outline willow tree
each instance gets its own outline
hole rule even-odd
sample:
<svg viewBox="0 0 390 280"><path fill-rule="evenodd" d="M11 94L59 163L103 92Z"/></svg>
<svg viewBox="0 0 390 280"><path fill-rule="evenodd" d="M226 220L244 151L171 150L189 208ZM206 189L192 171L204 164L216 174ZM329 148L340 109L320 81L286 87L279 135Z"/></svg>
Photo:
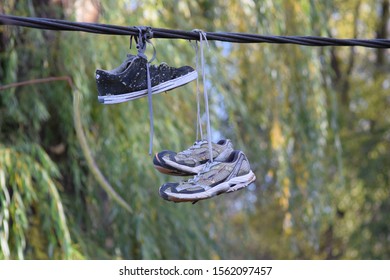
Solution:
<svg viewBox="0 0 390 280"><path fill-rule="evenodd" d="M129 38L101 36L74 32L39 31L34 29L1 27L2 42L1 47L1 85L50 77L68 77L72 85L63 80L20 87L12 87L1 92L1 155L0 159L1 205L1 258L208 258L219 255L218 246L211 231L212 223L210 218L215 216L214 202L200 204L196 206L171 204L159 198L158 188L164 181L179 179L161 175L153 168L152 161L148 154L148 109L146 99L115 106L104 106L98 103L94 73L96 68L115 68L129 51ZM155 150L166 148L174 150L183 149L195 140L194 126L195 114L195 86L189 86L154 98L155 120ZM75 15L69 13L72 9L72 1L67 1L67 8L45 1L36 1L32 3L6 3L2 12L16 15L61 18L75 20ZM138 25L145 20L139 11L127 6L126 1L118 1L114 4L103 3L104 16L100 21L115 24L124 24L123 19L131 14L129 25ZM158 60L163 59L172 65L193 64L194 53L190 43L174 45L158 46ZM88 152L96 166L112 188L130 207L121 207L101 186L86 157ZM81 96L79 104L81 126L85 135L88 151L83 150L74 128L73 99L78 92ZM169 51L175 52L175 56L167 55Z"/></svg>
<svg viewBox="0 0 390 280"><path fill-rule="evenodd" d="M387 110L389 60L386 52L360 48L316 48L304 46L261 44L234 44L209 41L205 46L207 81L200 86L206 86L210 96L213 138L228 137L247 154L258 180L246 189L234 194L221 196L192 205L168 203L159 198L157 188L165 182L181 180L157 173L148 154L149 127L147 99L109 106L98 104L94 75L95 68L111 69L119 65L129 51L129 37L67 32L41 31L25 28L1 27L0 59L1 85L47 77L65 77L54 82L11 88L0 92L0 237L2 258L130 258L138 259L255 258L386 258L389 254L386 212L388 208L389 164L389 120ZM39 16L79 20L90 20L126 26L148 26L187 30L223 31L283 35L311 35L345 37L386 37L388 1L332 1L320 4L309 1L166 1L101 1L99 6L89 5L91 12L71 13L95 1L47 1L10 2L1 7L1 12L24 16ZM154 150L170 149L178 152L191 145L196 136L196 87L193 83L153 98L155 126ZM194 43L182 40L152 39L157 52L157 64L164 61L173 66L195 65ZM150 57L154 50L148 49L147 53Z"/></svg>

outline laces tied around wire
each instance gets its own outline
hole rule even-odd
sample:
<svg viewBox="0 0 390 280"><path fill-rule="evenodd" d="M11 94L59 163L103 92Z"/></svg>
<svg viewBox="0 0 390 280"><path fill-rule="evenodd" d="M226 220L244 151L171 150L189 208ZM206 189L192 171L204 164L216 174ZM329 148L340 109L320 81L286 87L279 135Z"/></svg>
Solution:
<svg viewBox="0 0 390 280"><path fill-rule="evenodd" d="M200 55L202 74L203 89L205 106L206 117L207 137L210 161L213 162L212 143L211 127L210 120L207 88L206 79L205 66L204 53L203 48L204 50L204 43L206 43L209 49L209 44L208 44L206 32L199 29L194 29L193 32L197 32L199 35ZM202 128L200 116L199 93L198 79L197 82L197 123L198 121L197 130L197 138L198 136L198 126L200 131L202 139L203 137L202 132ZM198 48L197 41L195 45L196 55L196 66L198 69Z"/></svg>
<svg viewBox="0 0 390 280"><path fill-rule="evenodd" d="M156 55L156 50L154 46L150 41L153 37L153 32L151 27L141 26L136 26L139 32L137 36L130 36L130 49L131 47L132 41L134 38L136 45L138 51L137 56L143 58L147 60L146 67L146 79L147 83L148 101L149 112L150 128L149 154L152 155L153 146L154 128L153 103L152 105L152 88L150 74L150 63L155 59ZM153 55L152 59L148 61L147 57L145 53L147 44L152 45L153 49Z"/></svg>

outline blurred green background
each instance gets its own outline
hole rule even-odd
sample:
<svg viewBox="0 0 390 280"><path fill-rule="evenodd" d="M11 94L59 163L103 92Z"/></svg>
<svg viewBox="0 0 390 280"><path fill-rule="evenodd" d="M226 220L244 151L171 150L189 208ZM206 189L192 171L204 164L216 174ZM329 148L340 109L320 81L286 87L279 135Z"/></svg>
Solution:
<svg viewBox="0 0 390 280"><path fill-rule="evenodd" d="M181 180L157 173L148 154L149 127L147 98L110 106L98 104L95 80L95 68L111 69L119 65L128 53L136 53L136 49L129 50L129 37L90 34L79 32L58 32L0 25L0 85L52 77L70 77L74 84L73 88L64 80L13 87L0 91L0 259L390 259L390 74L389 51L358 47L314 47L268 44L233 44L210 41L205 53L207 64L207 84L211 105L211 117L214 141L226 137L247 154L257 178L256 182L240 192L222 195L196 204L166 202L159 197L157 188L165 182ZM268 35L310 35L343 38L389 38L389 0L341 0L319 1L271 0L255 1L178 1L10 0L0 2L0 12L6 14L105 23L126 26L148 26L173 29L256 33ZM155 133L154 152L166 149L181 151L193 144L196 136L196 86L194 82L167 93L154 96ZM171 66L195 65L194 44L184 40L152 39L157 51L157 63L166 62ZM95 164L115 191L131 208L125 209L109 195L91 164ZM87 145L82 146L83 136L75 132L74 115L84 131ZM80 94L80 105L71 101Z"/></svg>

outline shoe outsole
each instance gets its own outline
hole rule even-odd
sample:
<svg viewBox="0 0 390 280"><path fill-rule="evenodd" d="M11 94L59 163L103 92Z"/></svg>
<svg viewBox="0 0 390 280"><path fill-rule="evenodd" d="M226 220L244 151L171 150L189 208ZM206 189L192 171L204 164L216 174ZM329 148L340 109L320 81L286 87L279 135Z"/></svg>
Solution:
<svg viewBox="0 0 390 280"><path fill-rule="evenodd" d="M178 171L170 169L165 168L160 166L161 165L154 165L155 169L159 171L159 172L167 175L178 176L190 176L193 174L182 173Z"/></svg>
<svg viewBox="0 0 390 280"><path fill-rule="evenodd" d="M255 174L251 170L248 174L241 176L233 178L209 189L203 192L187 194L188 193L178 193L166 192L162 190L162 187L160 187L159 192L160 195L163 199L174 202L192 202L194 203L200 200L208 199L221 194L234 192L243 188L244 188L256 180Z"/></svg>
<svg viewBox="0 0 390 280"><path fill-rule="evenodd" d="M178 87L186 84L196 79L198 75L196 71L191 72L178 78L164 82L152 87L152 94L156 94L167 91L171 90ZM147 96L147 89L146 89L135 92L115 95L98 95L98 101L103 104L113 104L125 102Z"/></svg>

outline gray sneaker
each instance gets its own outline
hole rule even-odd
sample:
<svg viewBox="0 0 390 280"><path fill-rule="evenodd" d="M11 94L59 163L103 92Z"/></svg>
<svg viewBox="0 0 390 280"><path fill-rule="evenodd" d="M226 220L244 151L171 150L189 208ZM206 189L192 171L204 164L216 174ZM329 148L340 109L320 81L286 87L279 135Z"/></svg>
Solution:
<svg viewBox="0 0 390 280"><path fill-rule="evenodd" d="M215 160L214 162L208 162L204 167L200 173L190 180L178 183L167 183L161 186L159 190L159 193L162 198L169 201L180 202L196 202L200 200L207 199L219 194L232 192L243 188L255 181L256 177L250 167L249 161L243 152L239 151L233 151L227 159L223 162Z"/></svg>
<svg viewBox="0 0 390 280"><path fill-rule="evenodd" d="M194 145L183 151L178 153L171 151L163 151L154 155L153 161L155 168L162 173L171 175L184 176L189 176L198 174L210 159L210 155L208 147L208 142L205 140L194 142ZM212 143L212 152L213 160L220 161L225 161L233 151L233 147L232 142L228 139L223 139L216 143Z"/></svg>

